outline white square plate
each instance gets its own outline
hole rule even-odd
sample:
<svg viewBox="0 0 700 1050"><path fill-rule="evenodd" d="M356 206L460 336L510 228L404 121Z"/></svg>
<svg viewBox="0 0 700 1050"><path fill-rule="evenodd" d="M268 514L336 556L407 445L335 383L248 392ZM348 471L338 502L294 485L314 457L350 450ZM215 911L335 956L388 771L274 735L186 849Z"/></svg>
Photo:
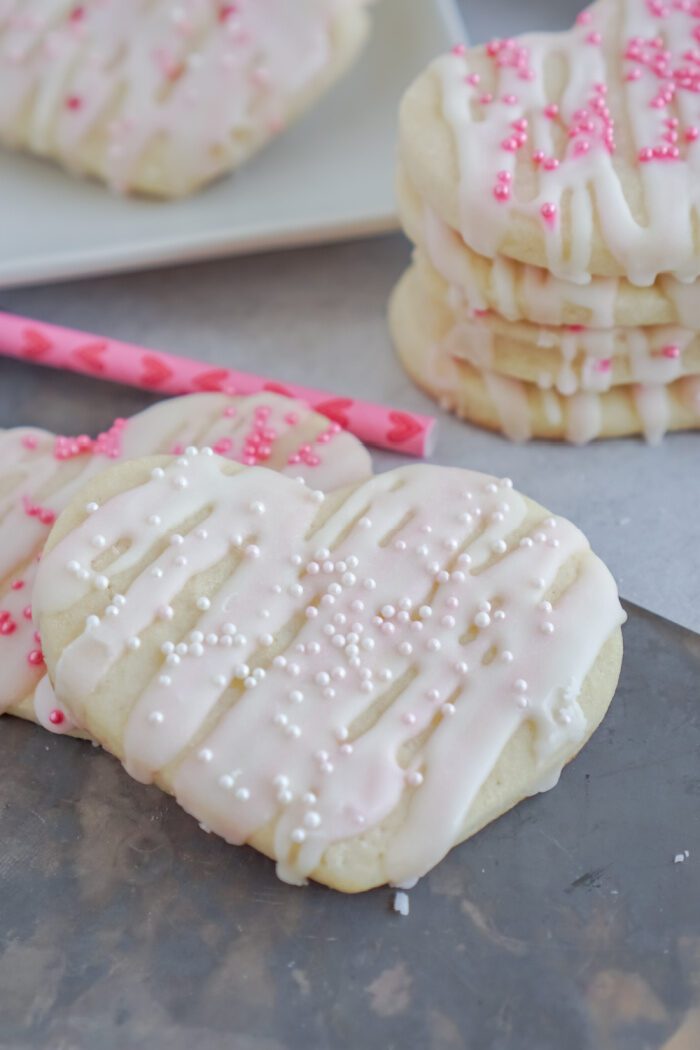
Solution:
<svg viewBox="0 0 700 1050"><path fill-rule="evenodd" d="M382 232L396 227L392 186L398 100L406 86L427 62L464 32L453 0L381 0L372 11L374 28L368 48L350 74L299 123L238 172L189 199L172 203L119 199L99 184L77 179L40 160L0 150L0 287L33 283Z"/></svg>

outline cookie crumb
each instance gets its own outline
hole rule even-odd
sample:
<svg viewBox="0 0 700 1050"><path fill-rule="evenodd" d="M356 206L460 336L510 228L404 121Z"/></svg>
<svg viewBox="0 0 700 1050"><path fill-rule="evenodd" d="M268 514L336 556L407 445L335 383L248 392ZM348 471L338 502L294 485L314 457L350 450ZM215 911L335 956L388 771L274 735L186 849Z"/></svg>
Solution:
<svg viewBox="0 0 700 1050"><path fill-rule="evenodd" d="M674 864L678 864L683 863L689 858L689 852L687 849L682 852L677 853L674 857Z"/></svg>
<svg viewBox="0 0 700 1050"><path fill-rule="evenodd" d="M393 905L393 910L398 913L403 917L409 916L410 904L408 895L404 891L399 891L395 893Z"/></svg>

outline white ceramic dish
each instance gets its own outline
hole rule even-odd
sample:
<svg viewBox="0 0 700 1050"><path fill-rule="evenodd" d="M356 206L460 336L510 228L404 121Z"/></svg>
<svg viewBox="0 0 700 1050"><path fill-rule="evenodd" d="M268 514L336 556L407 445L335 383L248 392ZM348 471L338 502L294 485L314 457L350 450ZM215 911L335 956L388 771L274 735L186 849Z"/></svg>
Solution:
<svg viewBox="0 0 700 1050"><path fill-rule="evenodd" d="M172 204L112 197L102 185L77 179L40 160L0 150L0 287L49 281L382 232L396 227L392 186L397 104L403 90L429 59L464 33L454 0L381 0L373 11L374 31L367 51L349 75L299 123L238 172L189 199Z"/></svg>

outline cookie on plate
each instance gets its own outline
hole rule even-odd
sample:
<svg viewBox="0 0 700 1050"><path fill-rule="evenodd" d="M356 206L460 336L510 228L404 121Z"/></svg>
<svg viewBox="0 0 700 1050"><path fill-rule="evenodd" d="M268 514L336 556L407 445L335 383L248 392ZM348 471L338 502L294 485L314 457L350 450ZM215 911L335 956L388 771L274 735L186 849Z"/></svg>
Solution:
<svg viewBox="0 0 700 1050"><path fill-rule="evenodd" d="M240 165L313 103L348 69L365 41L369 26L364 0L243 0L231 4L206 0L154 0L146 5L140 0L10 0L0 6L0 143L53 159L70 170L102 179L116 190L165 197L180 197Z"/></svg>
<svg viewBox="0 0 700 1050"><path fill-rule="evenodd" d="M311 878L349 892L421 877L454 846L526 796L551 784L600 723L614 692L620 668L622 612L613 578L577 529L513 490L512 483L469 471L425 466L405 467L326 496L267 471L249 470L193 450L182 457L124 463L92 480L59 519L48 542L35 587L35 611L54 688L81 723L140 780L156 782L206 827L234 844L249 843L276 860L280 877L295 883Z"/></svg>
<svg viewBox="0 0 700 1050"><path fill-rule="evenodd" d="M119 460L157 453L178 453L190 445L212 445L220 455L251 465L263 465L325 490L361 481L372 474L371 461L365 446L338 426L300 402L270 392L248 397L232 397L222 394L204 393L163 401L128 420L117 420L111 429L93 441L89 437L69 438L28 427L0 432L0 660L3 670L0 680L0 710L39 722L56 733L72 731L76 726L66 710L57 703L45 674L40 638L32 622L32 591L38 560L55 519L88 479Z"/></svg>

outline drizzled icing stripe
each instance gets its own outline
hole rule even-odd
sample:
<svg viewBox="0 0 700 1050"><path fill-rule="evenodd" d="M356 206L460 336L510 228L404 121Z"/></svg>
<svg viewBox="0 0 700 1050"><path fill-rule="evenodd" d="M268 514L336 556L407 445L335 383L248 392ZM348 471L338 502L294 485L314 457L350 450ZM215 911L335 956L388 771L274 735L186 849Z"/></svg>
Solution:
<svg viewBox="0 0 700 1050"><path fill-rule="evenodd" d="M700 62L697 44L700 27L700 7L694 2L651 3L647 0L601 0L579 16L572 31L493 41L486 48L471 52L461 49L437 61L432 68L441 85L444 116L453 132L460 170L460 234L477 253L493 258L500 252L546 268L559 278L586 285L592 273L628 277L635 285L650 285L661 272L692 282L700 275L700 252L696 242L697 216L700 205ZM550 83L559 81L556 98L550 95Z"/></svg>
<svg viewBox="0 0 700 1050"><path fill-rule="evenodd" d="M69 0L5 0L0 7L0 137L12 145L19 143L38 153L58 156L68 167L83 166L100 172L115 189L144 188L163 193L180 193L238 163L259 144L279 132L301 101L339 60L339 24L346 12L361 5L359 0L242 0L229 4L203 0L91 0L78 4Z"/></svg>
<svg viewBox="0 0 700 1050"><path fill-rule="evenodd" d="M533 726L538 768L545 770L572 755L586 734L586 718L577 698L603 646L624 619L613 580L576 527L529 504L508 482L463 470L409 466L328 499L271 474L255 470L235 474L215 457L190 453L172 463L123 476L134 487L118 493L56 543L41 563L35 603L46 638L56 688L95 732L109 721L108 737L132 774L170 787L183 807L231 843L267 842L277 858L280 877L298 883L316 871L331 846L360 835L381 843L380 881L400 882L423 875L453 846L480 788L511 737L525 721ZM118 727L108 698L115 674L132 689L125 726ZM56 624L68 610L75 626L61 639Z"/></svg>
<svg viewBox="0 0 700 1050"><path fill-rule="evenodd" d="M115 461L150 454L177 453L192 444L212 445L220 455L250 465L262 465L308 481L316 488L327 490L360 481L371 474L371 458L360 442L300 402L269 393L239 399L221 394L192 395L165 401L128 420L118 420L109 431L93 441L88 436L65 437L34 429L16 429L0 433L0 456L3 466L0 476L0 658L3 670L0 686L0 710L26 714L32 708L17 709L34 691L45 673L40 642L32 622L31 602L38 558L55 519L87 480ZM45 685L35 712L42 725L55 732L69 732L76 727L68 712L52 698Z"/></svg>

